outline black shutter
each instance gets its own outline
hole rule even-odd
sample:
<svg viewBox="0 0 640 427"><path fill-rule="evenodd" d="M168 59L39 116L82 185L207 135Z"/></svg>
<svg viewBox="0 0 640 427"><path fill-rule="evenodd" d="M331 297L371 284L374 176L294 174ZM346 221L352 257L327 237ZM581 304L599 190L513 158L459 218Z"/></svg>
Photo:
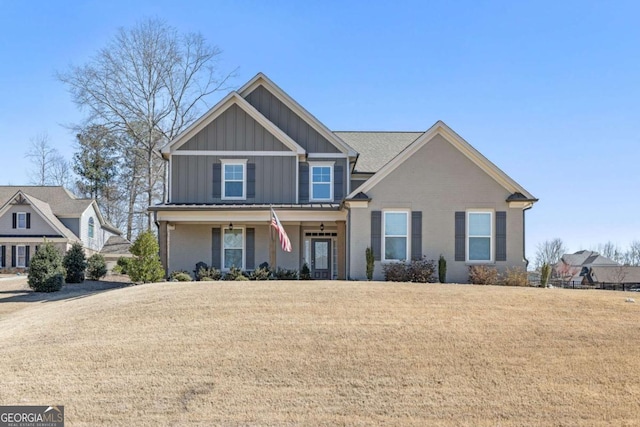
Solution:
<svg viewBox="0 0 640 427"><path fill-rule="evenodd" d="M3 244L0 248L0 268L2 268L6 267L6 246L4 245Z"/></svg>
<svg viewBox="0 0 640 427"><path fill-rule="evenodd" d="M212 197L217 199L221 198L222 172L222 165L216 162L213 166L212 189Z"/></svg>
<svg viewBox="0 0 640 427"><path fill-rule="evenodd" d="M14 212L12 215L12 228L15 229L17 228L17 213Z"/></svg>
<svg viewBox="0 0 640 427"><path fill-rule="evenodd" d="M12 245L11 250L11 254L12 258L11 261L11 265L12 267L16 267L16 246L14 245Z"/></svg>
<svg viewBox="0 0 640 427"><path fill-rule="evenodd" d="M255 190L256 178L255 163L247 163L247 191L246 198L256 198Z"/></svg>
<svg viewBox="0 0 640 427"><path fill-rule="evenodd" d="M299 163L299 203L309 203L309 165L306 163Z"/></svg>
<svg viewBox="0 0 640 427"><path fill-rule="evenodd" d="M31 228L31 213L27 212L26 215L26 228L29 229Z"/></svg>
<svg viewBox="0 0 640 427"><path fill-rule="evenodd" d="M411 254L413 260L418 260L422 258L422 211L413 211L411 214Z"/></svg>
<svg viewBox="0 0 640 427"><path fill-rule="evenodd" d="M221 270L221 242L222 244L221 237L221 228L212 228L212 262L211 266Z"/></svg>
<svg viewBox="0 0 640 427"><path fill-rule="evenodd" d="M335 165L334 168L334 201L341 202L344 196L343 185L344 180L343 177L343 167L340 165Z"/></svg>
<svg viewBox="0 0 640 427"><path fill-rule="evenodd" d="M381 211L371 211L371 246L373 250L374 260L381 260L381 256L382 236L381 237L382 230Z"/></svg>
<svg viewBox="0 0 640 427"><path fill-rule="evenodd" d="M30 261L30 246L25 246L25 267L29 267Z"/></svg>
<svg viewBox="0 0 640 427"><path fill-rule="evenodd" d="M247 270L251 270L255 268L255 228L246 228L246 247L245 264Z"/></svg>
<svg viewBox="0 0 640 427"><path fill-rule="evenodd" d="M466 247L465 243L466 237L465 231L466 221L466 216L465 212L455 212L455 261L465 261L466 257Z"/></svg>
<svg viewBox="0 0 640 427"><path fill-rule="evenodd" d="M507 250L506 227L506 211L497 211L496 214L495 224L496 228L496 234L495 251L496 261L507 261Z"/></svg>

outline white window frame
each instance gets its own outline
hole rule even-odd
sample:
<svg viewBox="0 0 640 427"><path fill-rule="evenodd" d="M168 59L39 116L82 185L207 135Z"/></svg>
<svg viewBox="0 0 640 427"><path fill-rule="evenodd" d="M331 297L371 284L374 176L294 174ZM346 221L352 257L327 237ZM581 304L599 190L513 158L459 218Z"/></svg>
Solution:
<svg viewBox="0 0 640 427"><path fill-rule="evenodd" d="M221 159L220 161L222 165L221 170L221 182L222 188L221 190L222 200L246 200L247 186L247 159ZM227 165L232 166L242 166L243 179L242 180L242 196L226 196L226 188L225 169ZM239 182L234 180L228 182Z"/></svg>
<svg viewBox="0 0 640 427"><path fill-rule="evenodd" d="M88 237L91 239L95 238L95 221L93 217L89 217L88 222Z"/></svg>
<svg viewBox="0 0 640 427"><path fill-rule="evenodd" d="M237 267L244 271L246 264L246 231L245 227L235 227L235 226L231 228L229 227L224 227L222 231L222 246L221 250L222 252L221 256L222 260L221 265L221 271L228 271L231 269L225 266L225 249L242 249L242 266ZM242 247L240 248L235 247L231 248L225 248L225 241L224 237L227 230L231 231L240 230L242 231Z"/></svg>
<svg viewBox="0 0 640 427"><path fill-rule="evenodd" d="M16 219L16 229L27 229L27 213L25 212L17 212ZM20 220L21 216L23 219L23 225L21 228L20 224Z"/></svg>
<svg viewBox="0 0 640 427"><path fill-rule="evenodd" d="M410 210L400 210L397 209L393 210L382 210L382 226L381 235L382 237L381 260L388 263L393 262L406 262L410 261L410 247L411 219ZM406 253L407 259L402 260L400 259L386 259L386 237L406 237ZM406 214L406 225L407 227L405 235L386 235L385 228L386 230L386 218L387 214L399 214L397 213Z"/></svg>
<svg viewBox="0 0 640 427"><path fill-rule="evenodd" d="M309 162L309 200L312 201L329 201L329 202L334 200L334 166L335 162ZM314 197L313 186L313 169L317 167L328 167L330 170L329 175L330 173L329 190L329 198L318 198Z"/></svg>
<svg viewBox="0 0 640 427"><path fill-rule="evenodd" d="M16 267L21 268L26 268L26 245L17 245L16 248ZM21 247L23 251L22 259L23 257L22 264L20 261L20 251Z"/></svg>
<svg viewBox="0 0 640 427"><path fill-rule="evenodd" d="M466 262L472 264L482 264L493 263L495 259L494 250L495 243L494 211L489 209L474 209L466 212L465 236ZM487 260L470 260L470 237L490 238L489 239L490 258ZM489 216L490 233L487 235L482 235L470 236L470 217L475 214L488 214Z"/></svg>

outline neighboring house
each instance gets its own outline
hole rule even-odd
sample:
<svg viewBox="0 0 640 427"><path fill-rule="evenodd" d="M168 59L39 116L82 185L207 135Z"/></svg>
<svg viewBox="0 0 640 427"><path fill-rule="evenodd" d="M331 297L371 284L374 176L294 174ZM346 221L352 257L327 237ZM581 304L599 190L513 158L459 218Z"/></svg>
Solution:
<svg viewBox="0 0 640 427"><path fill-rule="evenodd" d="M64 253L74 242L82 242L88 257L100 251L111 236L119 236L121 232L103 219L95 200L77 198L61 186L0 186L0 268L5 269L13 268L17 269L28 268L31 257L46 238Z"/></svg>
<svg viewBox="0 0 640 427"><path fill-rule="evenodd" d="M562 279L566 283L582 283L584 278L592 267L601 266L606 266L615 267L621 265L615 261L601 255L596 251L582 250L571 254L564 254L554 268L556 275Z"/></svg>
<svg viewBox="0 0 640 427"><path fill-rule="evenodd" d="M168 202L152 207L159 229L161 259L167 270L193 270L197 262L202 261L224 270L234 266L249 270L266 261L273 267L298 269L307 262L315 279L366 279L365 248L372 246L376 257L375 279L383 278L383 264L424 257L437 260L441 253L448 262L447 277L448 281L467 282L469 265L490 264L502 269L515 266L525 268L524 239L524 212L538 200L472 147L440 120L425 132L332 132L264 75L259 73L240 89L229 94L185 131L161 150L169 166ZM290 253L282 251L270 227L270 208L275 210L291 241L293 249Z"/></svg>
<svg viewBox="0 0 640 427"><path fill-rule="evenodd" d="M604 287L608 285L623 285L623 288L629 289L635 287L640 287L640 266L606 265L596 265L589 268L585 273L582 282L583 285L594 285Z"/></svg>

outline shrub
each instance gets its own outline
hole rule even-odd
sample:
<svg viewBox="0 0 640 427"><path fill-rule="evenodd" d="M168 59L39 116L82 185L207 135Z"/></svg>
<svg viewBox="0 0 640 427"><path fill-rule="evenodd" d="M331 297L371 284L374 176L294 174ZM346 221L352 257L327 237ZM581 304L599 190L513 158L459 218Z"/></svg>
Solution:
<svg viewBox="0 0 640 427"><path fill-rule="evenodd" d="M305 262L302 267L300 271L299 278L301 280L310 280L312 279L311 274L311 272L307 263Z"/></svg>
<svg viewBox="0 0 640 427"><path fill-rule="evenodd" d="M124 274L128 274L129 265L130 265L132 258L128 257L120 257L117 261L117 265L120 269L119 273ZM116 272L116 268L114 267L113 271Z"/></svg>
<svg viewBox="0 0 640 427"><path fill-rule="evenodd" d="M365 252L366 264L366 277L370 282L373 278L374 271L375 265L375 259L373 249L372 247L367 247Z"/></svg>
<svg viewBox="0 0 640 427"><path fill-rule="evenodd" d="M59 291L64 284L65 271L62 262L62 256L50 242L45 241L32 258L30 263L28 275L28 283L30 288L37 292L52 292Z"/></svg>
<svg viewBox="0 0 640 427"><path fill-rule="evenodd" d="M438 262L438 278L440 283L445 283L446 281L446 273L447 267L446 260L443 255L440 255Z"/></svg>
<svg viewBox="0 0 640 427"><path fill-rule="evenodd" d="M527 271L521 268L517 267L507 268L501 279L501 284L508 286L529 286L528 276Z"/></svg>
<svg viewBox="0 0 640 427"><path fill-rule="evenodd" d="M291 270L278 267L275 273L275 278L278 280L298 280L298 271L293 269Z"/></svg>
<svg viewBox="0 0 640 427"><path fill-rule="evenodd" d="M550 278L552 269L551 267L548 263L544 263L541 268L541 279L540 277L542 287L548 287L548 283Z"/></svg>
<svg viewBox="0 0 640 427"><path fill-rule="evenodd" d="M486 265L475 265L469 267L469 282L473 284L482 285L495 285L498 280L498 270L494 267L490 267Z"/></svg>
<svg viewBox="0 0 640 427"><path fill-rule="evenodd" d="M222 274L219 270L214 267L209 267L205 265L200 267L196 273L196 280L201 281L216 281L221 280Z"/></svg>
<svg viewBox="0 0 640 427"><path fill-rule="evenodd" d="M151 231L145 231L138 236L135 242L131 246L130 251L134 256L129 263L128 274L132 281L145 283L161 281L165 276L159 257L159 246L155 237Z"/></svg>
<svg viewBox="0 0 640 427"><path fill-rule="evenodd" d="M386 281L399 282L405 282L409 281L408 271L407 267L404 263L398 262L391 263L385 264L384 263L383 268L384 276Z"/></svg>
<svg viewBox="0 0 640 427"><path fill-rule="evenodd" d="M255 269L250 273L249 278L251 280L262 281L271 279L272 274L271 270L267 267L260 267Z"/></svg>
<svg viewBox="0 0 640 427"><path fill-rule="evenodd" d="M405 265L407 272L407 277L410 282L419 283L425 283L434 281L434 274L436 269L434 260L428 260L423 257L422 259L418 260L412 260L410 264Z"/></svg>
<svg viewBox="0 0 640 427"><path fill-rule="evenodd" d="M91 280L99 280L104 277L107 273L107 269L105 260L102 254L93 254L87 261L87 277Z"/></svg>
<svg viewBox="0 0 640 427"><path fill-rule="evenodd" d="M245 276L246 275L240 274L241 275L237 275L234 280L237 281L247 281L250 279Z"/></svg>
<svg viewBox="0 0 640 427"><path fill-rule="evenodd" d="M248 279L244 275L241 269L236 267L231 267L229 271L224 275L224 280L227 281L244 280L242 279L238 279L239 276L242 276L246 278L244 279Z"/></svg>
<svg viewBox="0 0 640 427"><path fill-rule="evenodd" d="M65 283L82 283L85 279L85 271L87 267L87 261L85 255L84 249L81 243L75 242L65 255L62 262L66 272Z"/></svg>
<svg viewBox="0 0 640 427"><path fill-rule="evenodd" d="M187 271L183 270L174 270L169 276L169 280L174 282L176 281L183 282L192 281L192 279L190 275Z"/></svg>

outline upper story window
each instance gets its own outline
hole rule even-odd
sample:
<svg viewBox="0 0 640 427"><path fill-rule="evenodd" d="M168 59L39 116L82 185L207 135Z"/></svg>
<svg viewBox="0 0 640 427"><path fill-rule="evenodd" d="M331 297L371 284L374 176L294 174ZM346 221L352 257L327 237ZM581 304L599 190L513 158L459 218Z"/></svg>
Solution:
<svg viewBox="0 0 640 427"><path fill-rule="evenodd" d="M409 213L405 211L385 211L383 219L383 232L384 230L383 247L384 261L403 261L408 259L409 247L409 237L408 233L409 227Z"/></svg>
<svg viewBox="0 0 640 427"><path fill-rule="evenodd" d="M88 223L88 234L89 238L94 238L95 228L94 218L92 217L90 217Z"/></svg>
<svg viewBox="0 0 640 427"><path fill-rule="evenodd" d="M492 226L493 222L492 219L493 213L486 211L482 212L467 212L467 260L471 262L489 262L493 261L492 245L493 233Z"/></svg>
<svg viewBox="0 0 640 427"><path fill-rule="evenodd" d="M333 163L323 162L319 162L317 163L310 163L310 200L315 201L333 201Z"/></svg>
<svg viewBox="0 0 640 427"><path fill-rule="evenodd" d="M20 229L26 229L27 227L27 213L23 212L18 212L17 215L17 228Z"/></svg>
<svg viewBox="0 0 640 427"><path fill-rule="evenodd" d="M246 199L246 160L232 160L222 159L222 199L242 200Z"/></svg>

